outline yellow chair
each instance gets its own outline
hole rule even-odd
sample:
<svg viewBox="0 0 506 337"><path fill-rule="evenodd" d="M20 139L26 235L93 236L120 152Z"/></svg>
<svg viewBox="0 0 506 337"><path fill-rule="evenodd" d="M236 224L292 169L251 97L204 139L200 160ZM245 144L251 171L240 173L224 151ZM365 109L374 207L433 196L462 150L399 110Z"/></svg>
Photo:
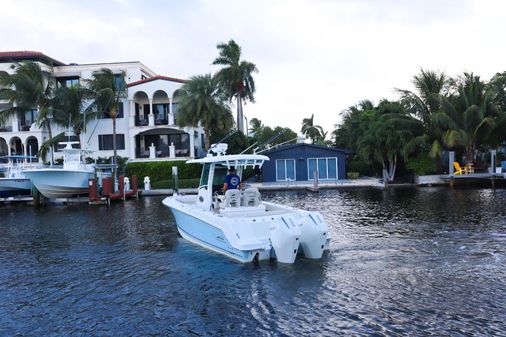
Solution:
<svg viewBox="0 0 506 337"><path fill-rule="evenodd" d="M474 167L473 163L467 163L464 168L465 173L469 174L473 174L474 172Z"/></svg>
<svg viewBox="0 0 506 337"><path fill-rule="evenodd" d="M454 175L459 175L466 174L466 173L465 169L461 168L460 164L457 162L453 162L453 163L455 170Z"/></svg>

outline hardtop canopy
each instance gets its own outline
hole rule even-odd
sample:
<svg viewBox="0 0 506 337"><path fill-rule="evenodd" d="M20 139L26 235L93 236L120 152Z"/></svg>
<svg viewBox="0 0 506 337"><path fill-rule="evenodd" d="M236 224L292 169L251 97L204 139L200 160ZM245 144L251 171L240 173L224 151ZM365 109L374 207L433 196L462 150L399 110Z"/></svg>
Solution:
<svg viewBox="0 0 506 337"><path fill-rule="evenodd" d="M234 155L228 155L208 156L203 158L195 159L190 160L185 163L211 164L212 163L229 167L238 167L240 166L245 167L249 166L254 167L256 166L261 167L265 161L269 161L268 157L264 155L254 154L238 154Z"/></svg>

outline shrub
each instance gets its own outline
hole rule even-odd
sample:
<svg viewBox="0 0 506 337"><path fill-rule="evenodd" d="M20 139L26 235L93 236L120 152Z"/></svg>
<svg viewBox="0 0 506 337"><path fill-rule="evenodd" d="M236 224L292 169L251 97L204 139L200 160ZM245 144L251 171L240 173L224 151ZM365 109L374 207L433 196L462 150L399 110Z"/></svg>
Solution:
<svg viewBox="0 0 506 337"><path fill-rule="evenodd" d="M201 171L201 164L187 164L183 161L160 161L158 162L138 162L128 163L126 167L126 172L127 176L137 175L142 180L145 176L149 176L152 183L165 180L171 180L172 176L172 167L177 166L180 181L184 179L199 179Z"/></svg>
<svg viewBox="0 0 506 337"><path fill-rule="evenodd" d="M424 175L435 172L436 166L434 160L426 153L418 153L415 158L410 158L406 164L406 168L413 172L417 176Z"/></svg>
<svg viewBox="0 0 506 337"><path fill-rule="evenodd" d="M200 180L199 178L195 178L193 179L179 179L179 182L178 187L181 188L197 188L199 185ZM173 187L173 181L171 180L161 180L153 182L152 181L151 187L154 189L172 189Z"/></svg>
<svg viewBox="0 0 506 337"><path fill-rule="evenodd" d="M95 159L90 157L87 157L84 159L87 164L95 163L98 164L111 164L112 162L112 156L108 157L99 157ZM120 175L125 173L125 169L129 158L125 157L117 156L118 174Z"/></svg>
<svg viewBox="0 0 506 337"><path fill-rule="evenodd" d="M348 172L347 174L347 178L350 179L358 179L360 175L360 173L358 172Z"/></svg>

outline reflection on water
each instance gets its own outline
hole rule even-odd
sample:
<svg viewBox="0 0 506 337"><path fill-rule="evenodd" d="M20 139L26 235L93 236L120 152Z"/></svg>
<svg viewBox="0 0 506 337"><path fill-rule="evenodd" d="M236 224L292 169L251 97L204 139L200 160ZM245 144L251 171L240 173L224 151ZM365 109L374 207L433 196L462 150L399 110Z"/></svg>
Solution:
<svg viewBox="0 0 506 337"><path fill-rule="evenodd" d="M0 206L0 335L166 335L191 336L228 335L232 336L309 335L374 335L383 336L430 335L441 336L502 335L506 329L506 259L506 191L433 188L397 188L388 190L366 189L327 191L316 194L296 192L265 193L264 199L322 212L329 224L333 238L330 250L321 262L301 259L291 266L265 262L258 266L240 264L195 246L179 237L169 211L161 206L161 199L155 197L115 204L111 207L53 206L39 209L18 205Z"/></svg>

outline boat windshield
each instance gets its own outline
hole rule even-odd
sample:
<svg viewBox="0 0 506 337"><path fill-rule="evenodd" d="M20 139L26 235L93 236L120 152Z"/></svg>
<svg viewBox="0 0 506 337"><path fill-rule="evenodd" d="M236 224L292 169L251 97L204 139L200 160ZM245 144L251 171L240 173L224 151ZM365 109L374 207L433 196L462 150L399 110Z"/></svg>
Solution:
<svg viewBox="0 0 506 337"><path fill-rule="evenodd" d="M211 188L213 193L216 192L221 192L225 181L225 179L228 173L228 166L216 165L215 164L214 169L213 179ZM208 182L209 175L211 167L211 164L207 163L203 165L202 173L199 186L207 186ZM240 171L238 168L238 173L240 176Z"/></svg>
<svg viewBox="0 0 506 337"><path fill-rule="evenodd" d="M213 184L212 189L213 187L213 193L216 192L220 192L222 191L226 176L227 176L228 171L227 167L223 166L216 166L214 171Z"/></svg>
<svg viewBox="0 0 506 337"><path fill-rule="evenodd" d="M204 164L202 171L200 182L199 186L206 186L208 182L208 178L210 169L210 164L208 163L206 164Z"/></svg>

